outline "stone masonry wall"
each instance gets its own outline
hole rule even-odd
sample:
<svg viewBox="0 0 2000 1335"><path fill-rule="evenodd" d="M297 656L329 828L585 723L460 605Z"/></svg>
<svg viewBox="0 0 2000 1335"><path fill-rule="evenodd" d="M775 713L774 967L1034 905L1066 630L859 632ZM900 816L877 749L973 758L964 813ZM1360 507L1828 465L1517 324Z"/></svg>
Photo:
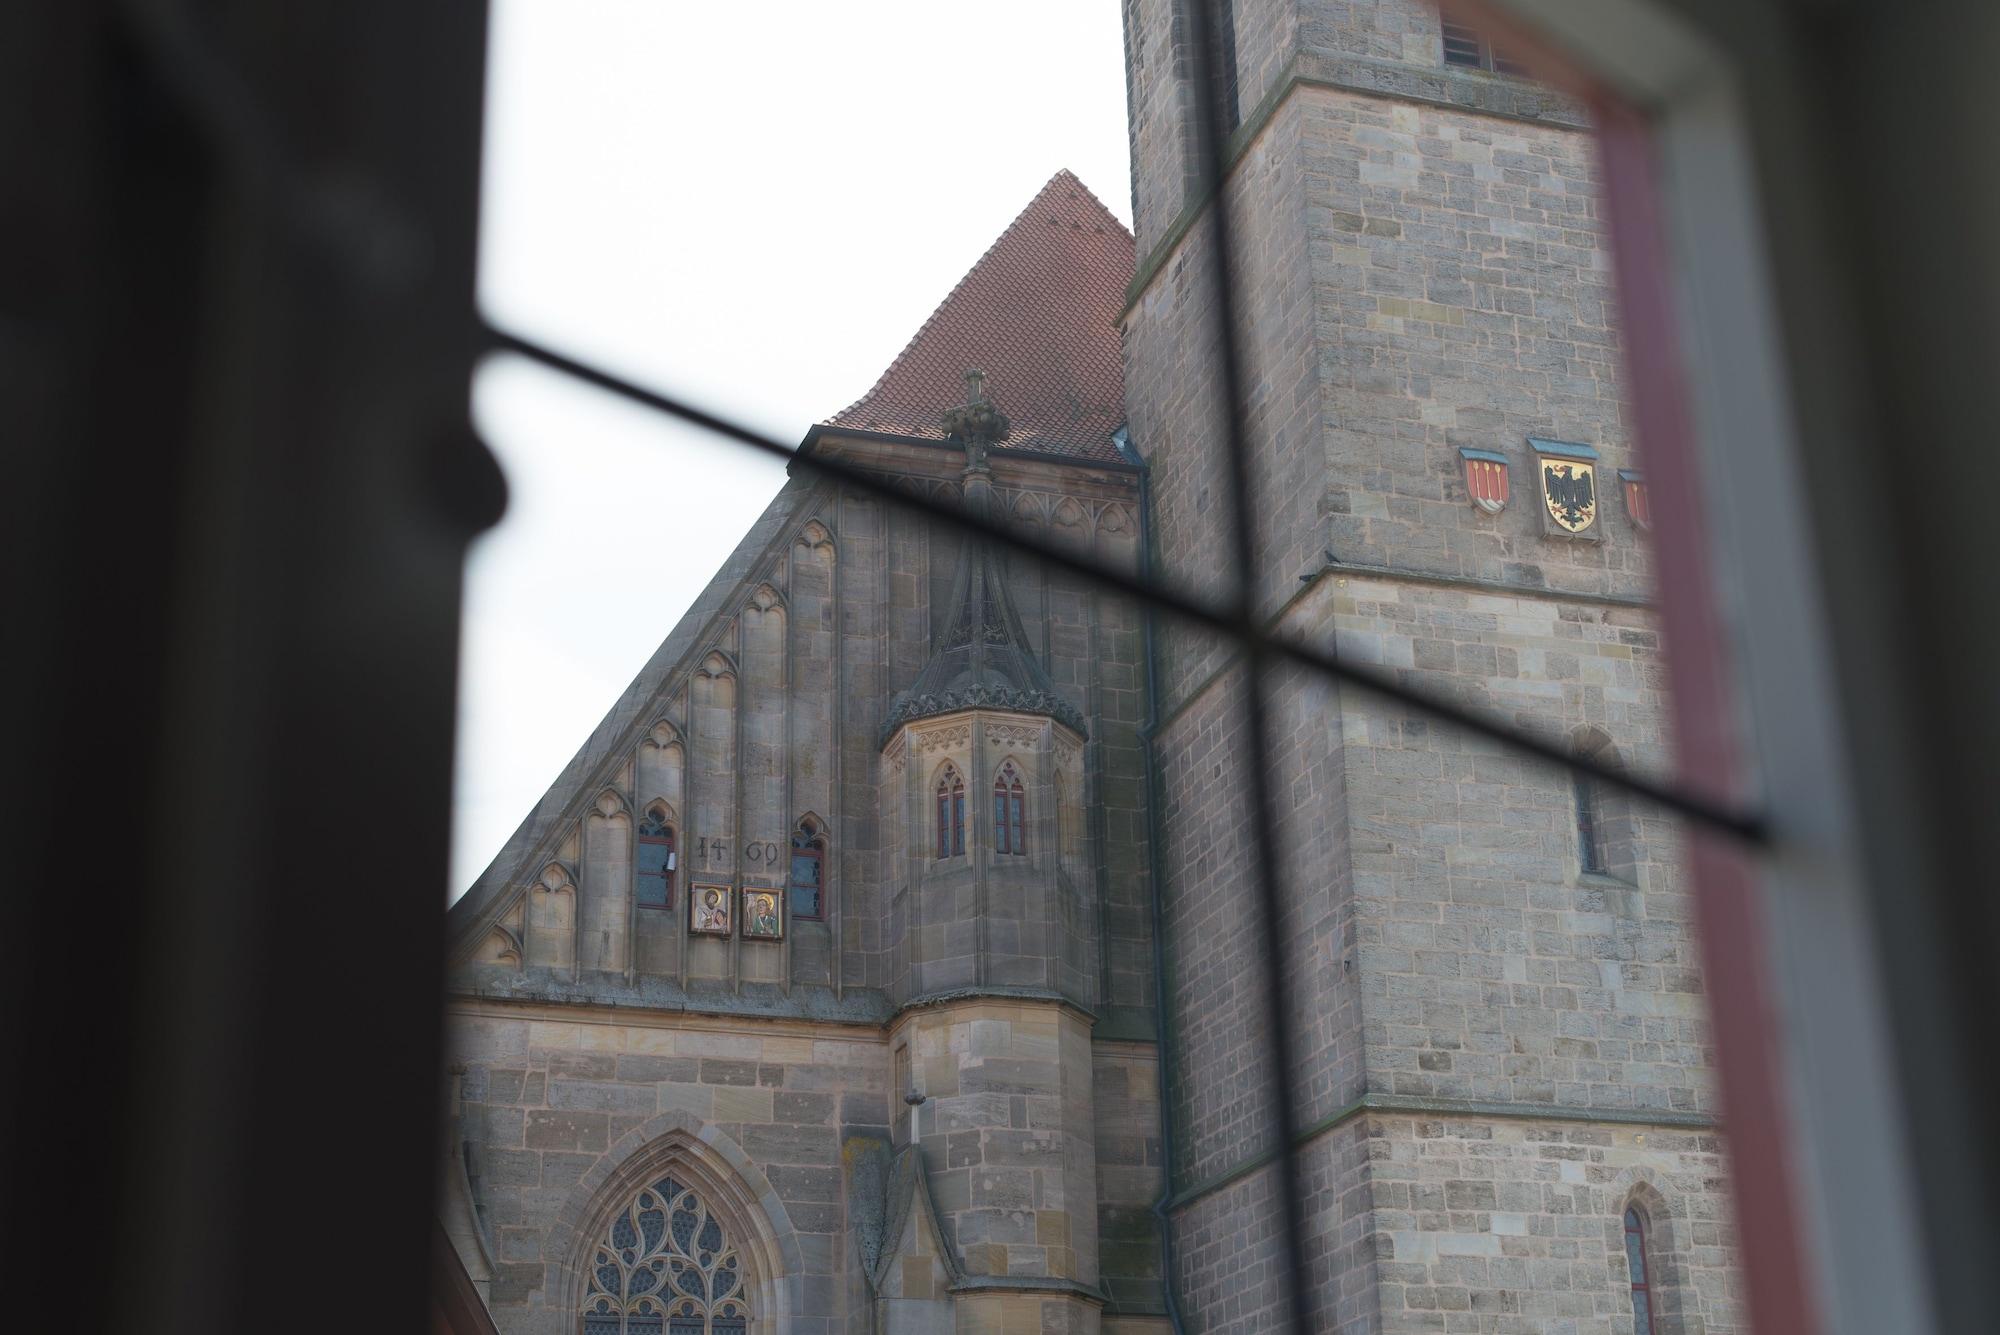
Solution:
<svg viewBox="0 0 2000 1335"><path fill-rule="evenodd" d="M1670 822L1636 808L1620 842L1623 876L1588 873L1579 864L1575 787L1562 771L1348 692L1342 713L1369 1089L1377 1092L1702 1114L1715 1112L1712 1053L1689 895ZM1596 727L1615 740L1625 763L1656 773L1665 769L1667 709L1657 635L1643 612L1629 607L1427 586L1357 576L1322 579L1296 623L1333 636L1343 658L1396 670L1402 678L1561 741Z"/></svg>
<svg viewBox="0 0 2000 1335"><path fill-rule="evenodd" d="M1633 1319L1624 1249L1623 1213L1635 1201L1647 1214L1649 1279L1658 1293L1657 1335L1734 1335L1747 1330L1721 1148L1716 1134L1636 1126L1415 1116L1365 1118L1371 1184L1374 1247L1380 1272L1380 1330L1389 1333L1447 1330L1496 1335L1629 1335Z"/></svg>
<svg viewBox="0 0 2000 1335"><path fill-rule="evenodd" d="M792 1230L798 1267L782 1277L796 1301L788 1332L846 1330L844 1274L855 1264L844 1204L840 1146L848 1135L888 1136L888 1051L880 1033L783 1022L723 1025L675 1017L628 1017L611 1013L553 1016L503 1006L456 1005L448 1011L447 1060L462 1067L460 1113L473 1195L495 1253L490 1305L497 1325L508 1335L573 1335L574 1313L555 1308L555 1269L568 1259L551 1240L562 1224L582 1217L597 1195L591 1184L618 1167L665 1114L686 1118L737 1148Z"/></svg>
<svg viewBox="0 0 2000 1335"><path fill-rule="evenodd" d="M1295 94L1305 171L1318 183L1307 217L1313 253L1318 372L1324 396L1328 541L1341 561L1587 592L1640 596L1650 581L1644 540L1623 513L1615 470L1634 466L1622 414L1608 244L1598 206L1599 177L1589 136L1573 130L1313 87ZM1584 443L1599 450L1599 542L1546 538L1539 513L1528 436ZM1467 503L1458 449L1463 445L1507 454L1515 497L1504 512L1488 518Z"/></svg>
<svg viewBox="0 0 2000 1335"><path fill-rule="evenodd" d="M1656 775L1669 771L1665 684L1646 537L1626 515L1616 473L1636 466L1624 424L1609 255L1591 141L1569 107L1515 79L1442 67L1436 14L1415 0L1238 0L1238 46L1253 52L1245 77L1297 76L1235 146L1227 180L1253 479L1259 606L1299 638L1545 737ZM1269 679L1271 791L1283 901L1277 926L1299 1007L1288 1071L1308 1135L1298 1163L1308 1195L1307 1267L1322 1320L1334 1330L1606 1333L1631 1329L1620 1217L1637 1200L1653 1222L1664 1333L1741 1329L1709 1034L1688 891L1670 823L1601 788L1593 797L1605 871L1581 869L1577 790L1569 775L1365 696L1278 672ZM1274 1320L1278 1176L1257 1163L1273 1143L1244 794L1243 675L1214 638L1174 629L1157 664L1165 720L1153 742L1165 785L1165 859L1176 1282L1190 1331L1267 1329ZM1157 539L1172 576L1227 594L1229 557L1206 213L1181 232L1169 200L1184 168L1171 114L1173 0L1131 0L1132 110L1141 277L1124 325L1133 439L1151 463ZM1595 539L1547 536L1528 437L1583 443L1599 452ZM1492 517L1469 504L1459 448L1501 451L1510 460L1511 504Z"/></svg>
<svg viewBox="0 0 2000 1335"><path fill-rule="evenodd" d="M1098 1278L1095 1141L1089 1025L1074 1011L1051 1003L1006 1003L987 999L912 1011L893 1030L892 1041L910 1047L917 1089L929 1097L919 1110L918 1128L944 1233L970 1275L1072 1279L1094 1287Z"/></svg>

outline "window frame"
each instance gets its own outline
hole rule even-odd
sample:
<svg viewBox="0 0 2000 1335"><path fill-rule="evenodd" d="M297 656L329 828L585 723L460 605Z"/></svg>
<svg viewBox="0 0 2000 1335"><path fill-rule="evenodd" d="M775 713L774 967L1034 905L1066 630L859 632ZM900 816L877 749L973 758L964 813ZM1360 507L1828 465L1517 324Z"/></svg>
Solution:
<svg viewBox="0 0 2000 1335"><path fill-rule="evenodd" d="M1232 135L1241 125L1241 76L1238 52L1234 0L1200 0L1208 5L1209 70L1211 82L1211 96L1215 98L1225 135Z"/></svg>
<svg viewBox="0 0 2000 1335"><path fill-rule="evenodd" d="M678 832L670 816L649 808L641 818L635 836L632 864L634 904L639 909L670 912L674 909L678 864ZM660 874L664 884L664 902L650 904L641 893L641 881L654 875L643 870L639 848L649 846L665 846L669 861ZM648 823L657 824L663 833L655 834L645 832Z"/></svg>
<svg viewBox="0 0 2000 1335"><path fill-rule="evenodd" d="M942 861L965 855L966 786L957 766L948 762L938 771L938 779L933 791L936 810L934 861Z"/></svg>
<svg viewBox="0 0 2000 1335"><path fill-rule="evenodd" d="M1652 1282L1653 1260L1649 1251L1650 1234L1649 1219L1636 1203L1627 1203L1623 1218L1623 1235L1628 1268L1629 1293L1633 1295L1634 1335L1658 1335L1656 1290ZM1639 1308L1639 1295L1644 1296L1645 1308L1642 1326ZM1632 1273L1634 1256L1637 1260L1637 1274Z"/></svg>
<svg viewBox="0 0 2000 1335"><path fill-rule="evenodd" d="M1441 22L1440 63L1448 69L1477 70L1506 77L1526 79L1532 77L1527 67L1521 62L1496 50L1490 40L1478 29L1446 19ZM1471 43L1473 59L1469 61L1451 59L1454 40L1460 44Z"/></svg>
<svg viewBox="0 0 2000 1335"><path fill-rule="evenodd" d="M1579 872L1591 875L1609 875L1603 840L1603 825L1598 786L1587 775L1573 771L1574 807L1574 822L1577 838Z"/></svg>
<svg viewBox="0 0 2000 1335"><path fill-rule="evenodd" d="M712 1207L708 1194L671 1169L631 1191L592 1244L575 1327L582 1335L631 1335L635 1328L664 1335L679 1329L713 1335L740 1335L758 1325L751 1295L757 1288L749 1257L730 1224ZM700 1293L691 1292L671 1282L671 1276L683 1267L701 1276ZM635 1290L633 1275L649 1270L663 1278ZM717 1277L729 1275L731 1287L714 1297ZM647 1215L658 1215L657 1235L647 1232ZM618 1278L615 1291L603 1278L607 1270ZM684 1236L678 1222L683 1215L691 1219ZM711 1228L716 1242L707 1242Z"/></svg>
<svg viewBox="0 0 2000 1335"><path fill-rule="evenodd" d="M825 830L809 816L800 820L792 835L787 875L788 897L791 917L795 920L825 921L827 892L826 875L828 842ZM816 865L815 880L813 884L815 911L809 913L801 910L800 885L796 876L797 858L808 856Z"/></svg>
<svg viewBox="0 0 2000 1335"><path fill-rule="evenodd" d="M994 844L996 854L1011 856L1026 856L1025 787L1017 767L1012 760L1007 760L996 774L993 789L995 825Z"/></svg>

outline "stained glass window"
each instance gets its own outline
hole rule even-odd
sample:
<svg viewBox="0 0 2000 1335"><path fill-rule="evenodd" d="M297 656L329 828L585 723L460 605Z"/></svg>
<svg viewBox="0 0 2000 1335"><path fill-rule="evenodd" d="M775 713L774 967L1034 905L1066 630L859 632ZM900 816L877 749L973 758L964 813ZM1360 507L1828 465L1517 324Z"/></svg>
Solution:
<svg viewBox="0 0 2000 1335"><path fill-rule="evenodd" d="M962 855L964 851L965 787L962 779L954 767L947 765L940 774L936 794L937 839L935 856L940 859Z"/></svg>
<svg viewBox="0 0 2000 1335"><path fill-rule="evenodd" d="M665 909L672 909L677 858L675 832L659 810L649 810L639 826L635 854L636 896L639 907Z"/></svg>
<svg viewBox="0 0 2000 1335"><path fill-rule="evenodd" d="M789 885L792 915L795 919L820 919L824 918L823 879L825 856L825 838L811 817L806 817L792 836Z"/></svg>
<svg viewBox="0 0 2000 1335"><path fill-rule="evenodd" d="M1004 765L996 778L993 793L996 850L1004 854L1025 854L1024 809L1024 787L1013 764L1009 762Z"/></svg>
<svg viewBox="0 0 2000 1335"><path fill-rule="evenodd" d="M719 1220L710 1215L700 1198L671 1177L664 1177L640 1191L616 1217L596 1249L582 1312L581 1335L744 1335L750 1314L742 1264Z"/></svg>
<svg viewBox="0 0 2000 1335"><path fill-rule="evenodd" d="M1625 1244L1634 1317L1634 1335L1654 1335L1653 1316L1653 1294L1648 1278L1645 1218L1634 1206L1626 1210L1624 1217Z"/></svg>

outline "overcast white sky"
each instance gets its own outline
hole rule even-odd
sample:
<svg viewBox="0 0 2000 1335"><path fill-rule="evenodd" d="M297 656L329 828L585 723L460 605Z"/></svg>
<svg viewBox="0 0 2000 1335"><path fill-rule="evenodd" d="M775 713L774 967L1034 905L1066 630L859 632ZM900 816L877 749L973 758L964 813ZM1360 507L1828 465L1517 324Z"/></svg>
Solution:
<svg viewBox="0 0 2000 1335"><path fill-rule="evenodd" d="M563 350L749 421L788 441L860 396L967 268L1058 168L1073 169L1122 220L1130 221L1121 35L1117 0L875 0L850 6L795 0L729 6L685 0L497 0L493 7L480 292L488 317ZM704 585L781 483L781 468L515 359L494 360L475 382L475 418L510 479L508 515L471 553L463 637L451 897L473 881Z"/></svg>

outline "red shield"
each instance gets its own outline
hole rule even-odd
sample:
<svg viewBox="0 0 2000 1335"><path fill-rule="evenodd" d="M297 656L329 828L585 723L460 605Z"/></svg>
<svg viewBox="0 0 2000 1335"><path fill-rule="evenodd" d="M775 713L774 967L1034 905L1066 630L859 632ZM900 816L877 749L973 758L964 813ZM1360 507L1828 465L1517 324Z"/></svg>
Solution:
<svg viewBox="0 0 2000 1335"><path fill-rule="evenodd" d="M1628 516L1636 527L1643 531L1651 531L1652 519L1648 489L1642 474L1635 470L1619 470L1619 476L1623 485L1623 492Z"/></svg>
<svg viewBox="0 0 2000 1335"><path fill-rule="evenodd" d="M1493 451L1460 448L1468 496L1477 509L1489 515L1499 513L1507 504L1509 497L1509 472L1505 456Z"/></svg>

